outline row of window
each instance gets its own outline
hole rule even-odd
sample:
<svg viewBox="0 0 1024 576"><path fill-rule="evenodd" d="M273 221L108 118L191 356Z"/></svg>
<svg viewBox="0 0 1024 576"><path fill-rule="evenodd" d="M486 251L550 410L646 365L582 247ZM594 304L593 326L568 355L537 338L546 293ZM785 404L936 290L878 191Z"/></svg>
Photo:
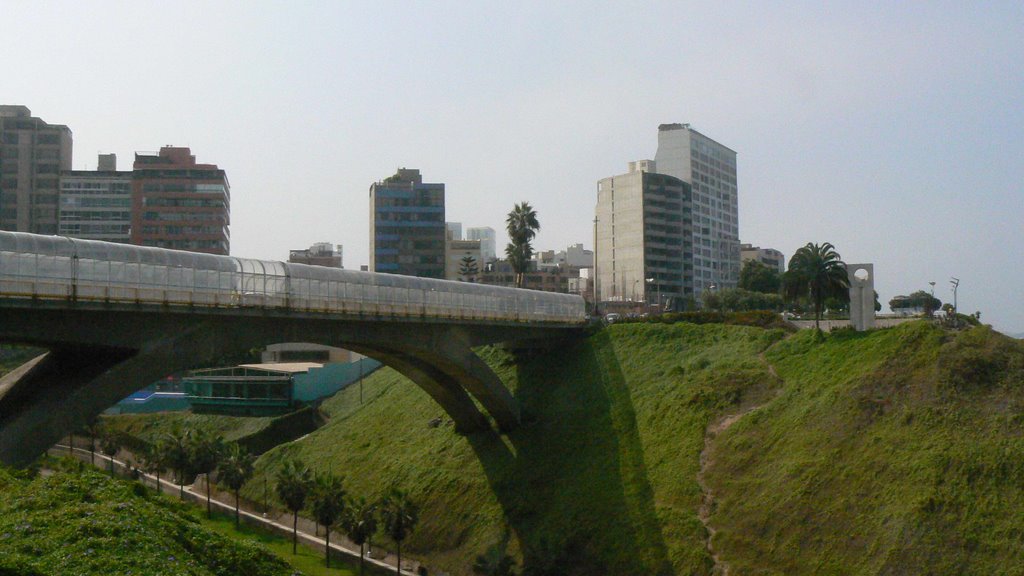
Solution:
<svg viewBox="0 0 1024 576"><path fill-rule="evenodd" d="M60 204L62 208L72 208L111 207L120 207L131 208L131 199L127 197L85 197L62 195L60 198Z"/></svg>

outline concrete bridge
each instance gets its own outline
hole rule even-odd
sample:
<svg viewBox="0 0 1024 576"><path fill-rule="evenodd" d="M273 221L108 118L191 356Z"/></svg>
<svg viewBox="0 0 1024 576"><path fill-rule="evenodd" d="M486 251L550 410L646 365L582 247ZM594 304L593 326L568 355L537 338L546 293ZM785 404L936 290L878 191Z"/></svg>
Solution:
<svg viewBox="0 0 1024 576"><path fill-rule="evenodd" d="M459 432L487 429L491 423L478 407L478 402L503 431L520 424L519 405L493 372L471 349L485 344L549 345L580 334L584 318L583 300L579 297L464 283L368 273L25 234L0 232L0 341L45 347L50 351L0 379L0 462L15 466L28 463L69 432L80 428L109 406L138 389L169 374L210 365L277 342L308 342L344 347L376 359L402 373L426 391L453 419Z"/></svg>

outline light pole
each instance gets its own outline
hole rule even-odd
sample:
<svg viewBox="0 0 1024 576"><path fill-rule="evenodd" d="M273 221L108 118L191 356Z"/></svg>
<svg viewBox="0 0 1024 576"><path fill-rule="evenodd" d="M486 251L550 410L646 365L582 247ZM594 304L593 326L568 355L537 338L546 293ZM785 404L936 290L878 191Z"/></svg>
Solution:
<svg viewBox="0 0 1024 576"><path fill-rule="evenodd" d="M934 296L934 289L936 282L934 281L930 281L929 283L931 287L931 296L935 297Z"/></svg>
<svg viewBox="0 0 1024 576"><path fill-rule="evenodd" d="M958 312L957 299L957 291L960 280L954 277L951 277L950 282L952 286L953 296L954 294L954 299L953 308L954 314Z"/></svg>
<svg viewBox="0 0 1024 576"><path fill-rule="evenodd" d="M661 305L660 302L660 285L656 285L654 284L656 279L652 277L645 279L645 283L649 285L654 285L656 290L657 295L655 304L655 308L660 310ZM645 294L645 300L647 295Z"/></svg>

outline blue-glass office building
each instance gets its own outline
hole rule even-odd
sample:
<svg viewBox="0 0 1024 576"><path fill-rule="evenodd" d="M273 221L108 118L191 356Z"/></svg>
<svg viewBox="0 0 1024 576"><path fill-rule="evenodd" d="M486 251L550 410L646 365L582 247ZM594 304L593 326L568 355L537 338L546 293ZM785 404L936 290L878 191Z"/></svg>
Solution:
<svg viewBox="0 0 1024 576"><path fill-rule="evenodd" d="M445 185L441 183L424 183L419 170L402 168L393 175L370 186L370 271L443 279L445 275Z"/></svg>

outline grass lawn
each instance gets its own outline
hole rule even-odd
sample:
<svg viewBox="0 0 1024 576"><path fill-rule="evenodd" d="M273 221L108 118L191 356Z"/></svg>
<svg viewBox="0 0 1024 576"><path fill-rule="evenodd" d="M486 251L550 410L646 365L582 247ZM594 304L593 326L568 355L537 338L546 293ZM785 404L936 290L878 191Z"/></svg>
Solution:
<svg viewBox="0 0 1024 576"><path fill-rule="evenodd" d="M286 537L243 523L236 530L233 514L215 513L212 519L207 519L204 510L196 509L192 514L204 527L232 539L258 543L280 558L307 576L355 576L359 574L359 563L336 554L332 556L330 570L324 566L324 554L300 543L297 554L292 554L292 542L290 537ZM365 568L365 574L377 576L392 573L367 564Z"/></svg>

